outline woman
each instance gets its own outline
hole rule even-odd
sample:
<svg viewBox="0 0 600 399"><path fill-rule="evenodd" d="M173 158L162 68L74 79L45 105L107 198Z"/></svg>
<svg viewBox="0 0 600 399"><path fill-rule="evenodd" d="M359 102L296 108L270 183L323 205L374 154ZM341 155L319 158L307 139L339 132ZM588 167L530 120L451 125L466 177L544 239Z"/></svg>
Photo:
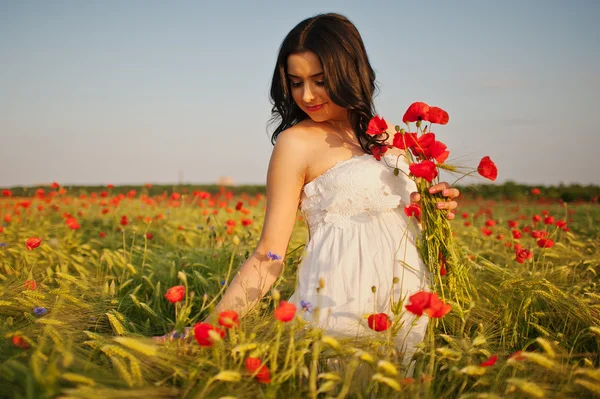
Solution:
<svg viewBox="0 0 600 399"><path fill-rule="evenodd" d="M396 177L388 164L394 164L403 151L392 149L378 162L371 153L372 145L391 144L390 134L366 135L368 122L374 115L375 74L369 62L360 34L350 21L338 14L322 14L302 21L287 35L281 46L271 86L272 116L277 125L272 138L274 145L267 176L267 206L263 230L255 252L245 261L215 309L215 314L225 310L235 310L242 316L268 292L282 270L281 255L285 254L299 207L308 222L310 237L303 260L299 267L297 289L289 301L295 304L304 318L323 328L330 335L353 337L371 333L364 315L381 312L391 314L390 303L428 287L429 277L426 267L419 258L416 247L417 226L403 214L404 205L419 200L414 183L401 173ZM410 328L411 319L396 338L400 349L409 358L424 335L427 319L423 318ZM447 182L432 186L432 192L440 192L450 200L440 202L440 209L448 211L447 218L452 219L459 190L449 188ZM406 163L400 157L399 168L408 172Z"/></svg>

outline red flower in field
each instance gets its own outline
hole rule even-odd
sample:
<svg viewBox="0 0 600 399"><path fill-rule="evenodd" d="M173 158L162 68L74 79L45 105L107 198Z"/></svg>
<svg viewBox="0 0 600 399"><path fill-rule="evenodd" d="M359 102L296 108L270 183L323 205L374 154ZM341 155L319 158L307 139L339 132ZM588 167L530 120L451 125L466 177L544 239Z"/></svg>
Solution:
<svg viewBox="0 0 600 399"><path fill-rule="evenodd" d="M129 223L129 221L126 215L124 215L121 217L120 224L123 226L127 226Z"/></svg>
<svg viewBox="0 0 600 399"><path fill-rule="evenodd" d="M252 220L250 219L243 219L241 220L242 226L248 226L252 224Z"/></svg>
<svg viewBox="0 0 600 399"><path fill-rule="evenodd" d="M152 240L153 238L153 234L151 232L147 232L149 233L145 233L147 234L145 235L147 240Z"/></svg>
<svg viewBox="0 0 600 399"><path fill-rule="evenodd" d="M436 167L434 163L428 160L418 163L413 163L409 165L409 169L412 175L416 177L421 177L430 182L437 176L438 172Z"/></svg>
<svg viewBox="0 0 600 399"><path fill-rule="evenodd" d="M239 211L241 210L243 206L243 202L241 201L237 203L235 209Z"/></svg>
<svg viewBox="0 0 600 399"><path fill-rule="evenodd" d="M541 192L539 188L532 188L531 191L532 194L535 195L539 195Z"/></svg>
<svg viewBox="0 0 600 399"><path fill-rule="evenodd" d="M56 182L54 181L51 185L50 187L53 189L59 188L61 186Z"/></svg>
<svg viewBox="0 0 600 399"><path fill-rule="evenodd" d="M408 217L412 217L413 216L418 218L419 217L421 213L421 209L420 205L415 203L412 203L404 207L404 212Z"/></svg>
<svg viewBox="0 0 600 399"><path fill-rule="evenodd" d="M271 382L270 372L267 366L263 364L260 359L252 357L248 357L245 361L245 368L248 372L252 374L256 374L255 377L259 382L263 383L267 383Z"/></svg>
<svg viewBox="0 0 600 399"><path fill-rule="evenodd" d="M523 232L527 233L531 232L531 226L526 226L522 228Z"/></svg>
<svg viewBox="0 0 600 399"><path fill-rule="evenodd" d="M182 301L185 296L185 286L181 285L177 286L174 286L168 289L165 295L165 298L169 301L173 303L176 303Z"/></svg>
<svg viewBox="0 0 600 399"><path fill-rule="evenodd" d="M527 260L532 258L532 254L530 250L523 248L519 248L516 252L516 261L519 263L523 263Z"/></svg>
<svg viewBox="0 0 600 399"><path fill-rule="evenodd" d="M100 232L99 235L100 238L104 238L106 235L106 233L104 232Z"/></svg>
<svg viewBox="0 0 600 399"><path fill-rule="evenodd" d="M75 218L69 217L71 218L67 218L65 222L68 227L73 230L76 230L80 228L81 227L77 220Z"/></svg>
<svg viewBox="0 0 600 399"><path fill-rule="evenodd" d="M537 245L541 248L551 248L553 245L554 247L554 241L550 239L545 238L541 238L537 241Z"/></svg>
<svg viewBox="0 0 600 399"><path fill-rule="evenodd" d="M176 201L180 199L181 198L181 194L177 192L173 192L171 195L171 200Z"/></svg>
<svg viewBox="0 0 600 399"><path fill-rule="evenodd" d="M496 222L492 219L488 219L490 220L486 220L485 225L489 227L492 227L496 225Z"/></svg>
<svg viewBox="0 0 600 399"><path fill-rule="evenodd" d="M219 314L219 318L218 321L219 325L220 325L227 328L232 328L240 326L239 317L238 312L231 310L228 311L224 311Z"/></svg>
<svg viewBox="0 0 600 399"><path fill-rule="evenodd" d="M376 115L369 121L366 133L370 135L379 135L383 133L387 130L387 123L383 118Z"/></svg>
<svg viewBox="0 0 600 399"><path fill-rule="evenodd" d="M532 221L536 223L540 221L541 221L541 216L536 214L536 216L535 214L532 218Z"/></svg>
<svg viewBox="0 0 600 399"><path fill-rule="evenodd" d="M395 133L393 141L393 146L400 149L404 150L413 147L417 142L417 133Z"/></svg>
<svg viewBox="0 0 600 399"><path fill-rule="evenodd" d="M467 212L463 212L461 215L463 219L464 218L465 219L469 217L469 214Z"/></svg>
<svg viewBox="0 0 600 399"><path fill-rule="evenodd" d="M107 187L109 189L113 189L114 187L114 185L112 184L108 184Z"/></svg>
<svg viewBox="0 0 600 399"><path fill-rule="evenodd" d="M449 116L447 112L442 109L438 107L429 107L428 117L427 119L430 123L434 123L443 125L448 123L449 119Z"/></svg>
<svg viewBox="0 0 600 399"><path fill-rule="evenodd" d="M498 172L497 168L493 161L491 160L489 156L484 156L481 160L478 166L477 170L479 174L485 178L489 179L493 181L497 178Z"/></svg>
<svg viewBox="0 0 600 399"><path fill-rule="evenodd" d="M514 239L520 239L522 236L522 232L519 230L512 230L512 235Z"/></svg>
<svg viewBox="0 0 600 399"><path fill-rule="evenodd" d="M209 332L212 331L216 332L222 339L225 335L225 331L208 323L201 322L195 324L194 329L194 336L199 345L204 346L202 347L212 346L214 342L212 337L210 336Z"/></svg>
<svg viewBox="0 0 600 399"><path fill-rule="evenodd" d="M274 317L278 320L283 322L287 322L291 321L294 317L296 312L296 308L295 304L283 300L279 302L279 306L275 309L274 313Z"/></svg>
<svg viewBox="0 0 600 399"><path fill-rule="evenodd" d="M472 225L473 224L469 221L465 221L464 224L464 226L468 227Z"/></svg>
<svg viewBox="0 0 600 399"><path fill-rule="evenodd" d="M493 355L485 361L479 364L479 366L486 367L487 367L491 366L495 364L498 358L498 356L497 355Z"/></svg>
<svg viewBox="0 0 600 399"><path fill-rule="evenodd" d="M508 220L508 225L510 228L514 228L518 227L518 222L517 222L513 220Z"/></svg>
<svg viewBox="0 0 600 399"><path fill-rule="evenodd" d="M26 242L26 246L27 250L32 250L40 246L42 239L40 238L28 238Z"/></svg>
<svg viewBox="0 0 600 399"><path fill-rule="evenodd" d="M34 290L37 288L37 284L35 280L26 280L24 283L24 285L25 289L33 291Z"/></svg>
<svg viewBox="0 0 600 399"><path fill-rule="evenodd" d="M237 224L235 220L230 219L225 222L226 226L233 227L237 226L235 225Z"/></svg>
<svg viewBox="0 0 600 399"><path fill-rule="evenodd" d="M0 233L3 233L4 229L1 225L0 228Z"/></svg>
<svg viewBox="0 0 600 399"><path fill-rule="evenodd" d="M31 346L20 336L16 335L12 337L12 344L22 349L27 349Z"/></svg>
<svg viewBox="0 0 600 399"><path fill-rule="evenodd" d="M544 223L547 225L554 224L555 220L553 216L548 216L544 218Z"/></svg>
<svg viewBox="0 0 600 399"><path fill-rule="evenodd" d="M387 314L383 313L379 313L377 314L373 314L369 315L368 320L368 327L373 330L378 332L387 330L392 324Z"/></svg>
<svg viewBox="0 0 600 399"><path fill-rule="evenodd" d="M422 102L416 102L411 104L405 113L402 119L403 123L414 122L428 119L428 114L430 107L426 103Z"/></svg>
<svg viewBox="0 0 600 399"><path fill-rule="evenodd" d="M490 236L494 233L493 232L491 229L487 228L485 228L485 227L481 229L483 235L486 236Z"/></svg>
<svg viewBox="0 0 600 399"><path fill-rule="evenodd" d="M5 190L2 190L2 195L5 197L11 197L12 195L12 191L7 189L3 189Z"/></svg>
<svg viewBox="0 0 600 399"><path fill-rule="evenodd" d="M566 225L566 221L562 220L559 220L555 222L555 225L560 228L564 228Z"/></svg>
<svg viewBox="0 0 600 399"><path fill-rule="evenodd" d="M418 316L422 316L424 312L431 318L441 318L451 310L451 306L441 301L435 293L421 291L414 294L409 298L410 304L405 306L408 311Z"/></svg>
<svg viewBox="0 0 600 399"><path fill-rule="evenodd" d="M388 145L375 145L371 147L371 152L377 161L381 161L381 156L386 153L388 149Z"/></svg>

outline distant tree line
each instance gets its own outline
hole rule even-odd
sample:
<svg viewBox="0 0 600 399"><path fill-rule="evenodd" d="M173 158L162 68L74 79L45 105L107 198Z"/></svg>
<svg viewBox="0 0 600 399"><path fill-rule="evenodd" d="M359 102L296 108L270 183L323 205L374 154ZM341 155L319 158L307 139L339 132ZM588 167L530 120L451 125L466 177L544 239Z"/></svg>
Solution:
<svg viewBox="0 0 600 399"><path fill-rule="evenodd" d="M521 184L512 181L508 181L502 184L478 184L463 186L457 185L463 195L468 198L522 200L534 198L561 199L566 202L583 201L597 202L600 194L600 186L575 184L565 185L561 183L557 186L536 186ZM243 193L250 195L265 194L265 185L242 185L222 187L214 184L210 185L177 184L166 185L154 184L150 185L120 185L109 189L105 186L67 186L63 187L71 195L91 194L92 192L99 193L109 191L111 195L126 194L135 189L137 196L143 193L152 196L158 196L164 193L170 194L176 192L183 194L192 194L196 191L202 191L216 194L224 190L230 191L235 195ZM8 188L15 197L33 197L40 188L47 192L54 190L48 186L31 186L29 187L18 187ZM534 194L538 189L540 194Z"/></svg>

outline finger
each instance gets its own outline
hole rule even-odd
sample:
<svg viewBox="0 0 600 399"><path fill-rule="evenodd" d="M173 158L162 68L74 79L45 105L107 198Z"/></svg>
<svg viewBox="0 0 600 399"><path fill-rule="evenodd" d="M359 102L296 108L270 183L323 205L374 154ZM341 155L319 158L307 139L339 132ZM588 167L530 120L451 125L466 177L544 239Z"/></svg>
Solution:
<svg viewBox="0 0 600 399"><path fill-rule="evenodd" d="M457 208L458 207L458 203L455 201L451 201L445 202L447 201L441 201L436 204L437 208L441 210L446 210L450 211Z"/></svg>
<svg viewBox="0 0 600 399"><path fill-rule="evenodd" d="M420 199L420 194L418 192L414 192L410 194L410 199L411 203L415 203L419 202L421 198Z"/></svg>
<svg viewBox="0 0 600 399"><path fill-rule="evenodd" d="M460 195L460 191L458 189L454 188L445 188L447 189L443 189L441 193L445 196L451 198L456 198Z"/></svg>
<svg viewBox="0 0 600 399"><path fill-rule="evenodd" d="M432 194L434 194L442 191L450 187L448 183L446 182L441 182L430 187L429 192Z"/></svg>

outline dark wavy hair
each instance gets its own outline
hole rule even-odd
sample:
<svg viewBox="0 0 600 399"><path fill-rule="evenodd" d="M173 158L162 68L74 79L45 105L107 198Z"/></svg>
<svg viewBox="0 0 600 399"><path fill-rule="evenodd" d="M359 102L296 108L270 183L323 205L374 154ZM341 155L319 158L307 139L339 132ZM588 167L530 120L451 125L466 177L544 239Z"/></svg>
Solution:
<svg viewBox="0 0 600 399"><path fill-rule="evenodd" d="M323 67L326 92L335 104L348 110L350 123L362 149L369 154L371 146L383 143L388 137L387 133L379 136L366 135L368 122L375 114L373 99L376 90L375 73L369 62L365 47L357 28L344 16L334 13L320 14L302 21L290 31L281 44L272 80L270 92L272 107L270 124L278 124L270 138L273 145L281 132L307 118L307 114L298 107L292 97L290 85L287 75L287 59L290 54L312 51L318 56Z"/></svg>

